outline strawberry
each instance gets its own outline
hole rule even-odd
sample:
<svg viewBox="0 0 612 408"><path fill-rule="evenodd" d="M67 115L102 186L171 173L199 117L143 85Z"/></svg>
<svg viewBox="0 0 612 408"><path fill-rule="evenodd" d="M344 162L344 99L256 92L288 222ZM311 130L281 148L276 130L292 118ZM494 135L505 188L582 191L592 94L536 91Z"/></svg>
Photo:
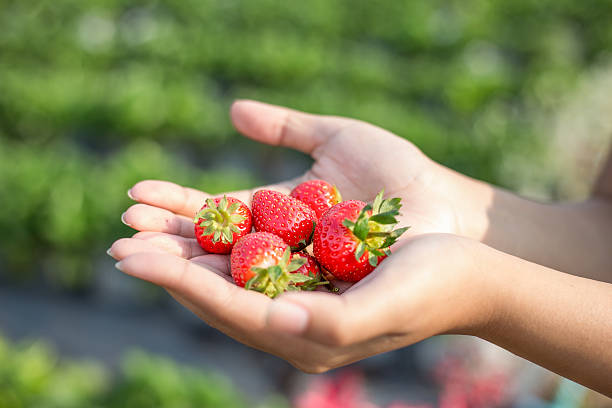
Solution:
<svg viewBox="0 0 612 408"><path fill-rule="evenodd" d="M336 187L323 180L309 180L298 185L291 191L290 196L294 197L305 203L312 209L313 209L318 219L330 208L334 205L342 201L341 195L340 194Z"/></svg>
<svg viewBox="0 0 612 408"><path fill-rule="evenodd" d="M268 190L259 190L253 195L252 208L255 229L256 231L273 233L281 238L290 246L292 251L297 251L302 249L308 245L311 241L316 223L316 215L312 209L302 202L297 199L276 191Z"/></svg>
<svg viewBox="0 0 612 408"><path fill-rule="evenodd" d="M273 234L265 232L255 232L240 238L233 248L230 258L232 276L236 284L247 289L256 290L273 298L287 290L298 290L297 284L309 281L313 279L295 272L305 264L306 260L299 258L291 260L291 254L289 246L279 237Z"/></svg>
<svg viewBox="0 0 612 408"><path fill-rule="evenodd" d="M298 269L292 273L303 275L310 278L310 280L306 282L295 283L302 290L314 290L318 286L325 285L329 283L322 278L323 276L319 265L314 257L303 251L293 253L292 260L299 259L304 259L305 263Z"/></svg>
<svg viewBox="0 0 612 408"><path fill-rule="evenodd" d="M250 232L252 227L252 214L248 207L242 202L236 198L223 196L212 199L209 198L194 218L195 230L195 235L198 242L203 249L211 253L224 254L228 254L238 239Z"/></svg>
<svg viewBox="0 0 612 408"><path fill-rule="evenodd" d="M371 272L384 258L390 254L389 248L408 228L392 229L398 222L395 217L399 215L400 203L400 198L395 198L383 200L381 191L375 199L372 206L361 201L351 200L337 204L325 213L317 225L315 232L313 249L315 257L321 265L334 275L338 279L351 282L355 282L360 280Z"/></svg>

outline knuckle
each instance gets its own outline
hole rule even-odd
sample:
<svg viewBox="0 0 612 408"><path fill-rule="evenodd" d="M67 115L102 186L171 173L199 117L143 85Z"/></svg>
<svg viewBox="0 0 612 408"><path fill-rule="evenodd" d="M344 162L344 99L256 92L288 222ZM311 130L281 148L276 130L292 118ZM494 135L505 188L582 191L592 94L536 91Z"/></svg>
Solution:
<svg viewBox="0 0 612 408"><path fill-rule="evenodd" d="M288 111L283 118L279 121L275 130L278 145L284 145L291 125L292 116Z"/></svg>

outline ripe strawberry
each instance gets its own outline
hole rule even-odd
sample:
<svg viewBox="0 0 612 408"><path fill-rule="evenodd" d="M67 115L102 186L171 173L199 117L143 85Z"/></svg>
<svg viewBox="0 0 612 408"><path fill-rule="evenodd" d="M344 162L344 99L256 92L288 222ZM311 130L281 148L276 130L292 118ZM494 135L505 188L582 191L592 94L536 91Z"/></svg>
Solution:
<svg viewBox="0 0 612 408"><path fill-rule="evenodd" d="M304 259L305 263L298 269L291 273L297 274L301 274L311 279L306 282L295 283L302 290L314 290L318 286L329 284L324 280L319 265L314 257L302 251L293 253L292 260L300 259Z"/></svg>
<svg viewBox="0 0 612 408"><path fill-rule="evenodd" d="M247 235L238 240L231 253L230 259L232 276L236 284L247 289L256 290L273 298L287 290L298 290L296 284L311 281L311 277L292 273L296 271L307 262L303 258L291 260L291 253L288 245L279 237L273 234L265 232L256 232Z"/></svg>
<svg viewBox="0 0 612 408"><path fill-rule="evenodd" d="M252 217L251 212L245 204L236 198L223 196L212 199L209 198L194 218L196 239L202 248L211 253L228 254L238 239L250 232L252 227Z"/></svg>
<svg viewBox="0 0 612 408"><path fill-rule="evenodd" d="M313 210L302 202L294 198L276 191L268 190L259 190L253 195L252 208L255 230L263 232L270 232L280 237L290 246L292 251L297 251L302 249L308 245L311 241L316 223L316 216Z"/></svg>
<svg viewBox="0 0 612 408"><path fill-rule="evenodd" d="M314 210L318 220L329 208L342 201L341 195L340 194L336 187L323 180L309 180L298 185L291 191L290 196L294 197L307 204L310 208Z"/></svg>
<svg viewBox="0 0 612 408"><path fill-rule="evenodd" d="M407 228L392 229L398 222L395 217L399 215L400 203L400 198L395 198L383 200L382 191L377 196L372 205L356 200L345 201L334 206L320 219L315 231L313 249L315 257L321 265L334 275L338 279L351 282L359 281L373 270L381 260L390 254L389 248Z"/></svg>

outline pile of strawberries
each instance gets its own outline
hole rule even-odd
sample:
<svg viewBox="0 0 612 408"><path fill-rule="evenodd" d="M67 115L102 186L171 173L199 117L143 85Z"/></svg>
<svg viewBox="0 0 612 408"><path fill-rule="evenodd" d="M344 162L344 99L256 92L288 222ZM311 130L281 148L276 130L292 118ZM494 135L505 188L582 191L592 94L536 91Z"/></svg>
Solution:
<svg viewBox="0 0 612 408"><path fill-rule="evenodd" d="M342 201L340 194L335 187L323 180L309 180L295 187L289 195L270 190L260 190L254 193L251 209L238 199L225 196L207 200L194 219L196 238L203 249L210 253L231 254L231 274L237 285L264 293L272 298L287 290L312 290L319 286L328 284L322 276L353 282L359 281L373 270L381 260L390 255L389 248L407 228L394 229L401 204L399 198L383 200L383 192L379 193L372 204L356 200ZM313 257L305 250L312 243Z"/></svg>

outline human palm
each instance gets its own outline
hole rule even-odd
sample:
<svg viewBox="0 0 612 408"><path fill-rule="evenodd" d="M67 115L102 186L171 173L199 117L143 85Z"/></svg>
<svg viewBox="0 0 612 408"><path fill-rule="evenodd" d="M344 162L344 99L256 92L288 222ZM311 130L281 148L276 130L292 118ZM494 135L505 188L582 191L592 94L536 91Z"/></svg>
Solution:
<svg viewBox="0 0 612 408"><path fill-rule="evenodd" d="M323 179L337 186L344 199L370 200L384 187L386 196L399 196L404 204L400 224L412 227L399 244L406 242L408 237L427 232L457 232L452 203L443 194L440 167L425 156L412 144L382 129L359 121L343 118L316 116L250 101L241 101L232 106L232 119L237 129L248 137L264 143L289 147L310 154L315 161L311 169L299 178L266 187L287 193L301 181L316 178ZM120 239L113 244L109 254L122 262L118 267L128 273L164 287L180 302L208 323L244 343L279 355L299 366L300 360L281 353L275 346L276 338L262 332L271 300L260 294L244 290L234 285L230 276L228 255L206 254L195 241L192 219L207 197L206 193L167 182L150 180L137 183L128 194L139 203L129 208L122 216L123 222L140 231L131 238ZM292 343L310 351L314 348L321 356L331 350L309 339ZM226 193L250 204L253 189ZM359 286L370 285L384 274L375 272L367 279L349 289L347 295ZM374 346L350 355L340 362L363 357L373 352ZM313 296L336 296L322 293ZM321 298L323 304L330 299ZM298 320L285 319L285 323Z"/></svg>

